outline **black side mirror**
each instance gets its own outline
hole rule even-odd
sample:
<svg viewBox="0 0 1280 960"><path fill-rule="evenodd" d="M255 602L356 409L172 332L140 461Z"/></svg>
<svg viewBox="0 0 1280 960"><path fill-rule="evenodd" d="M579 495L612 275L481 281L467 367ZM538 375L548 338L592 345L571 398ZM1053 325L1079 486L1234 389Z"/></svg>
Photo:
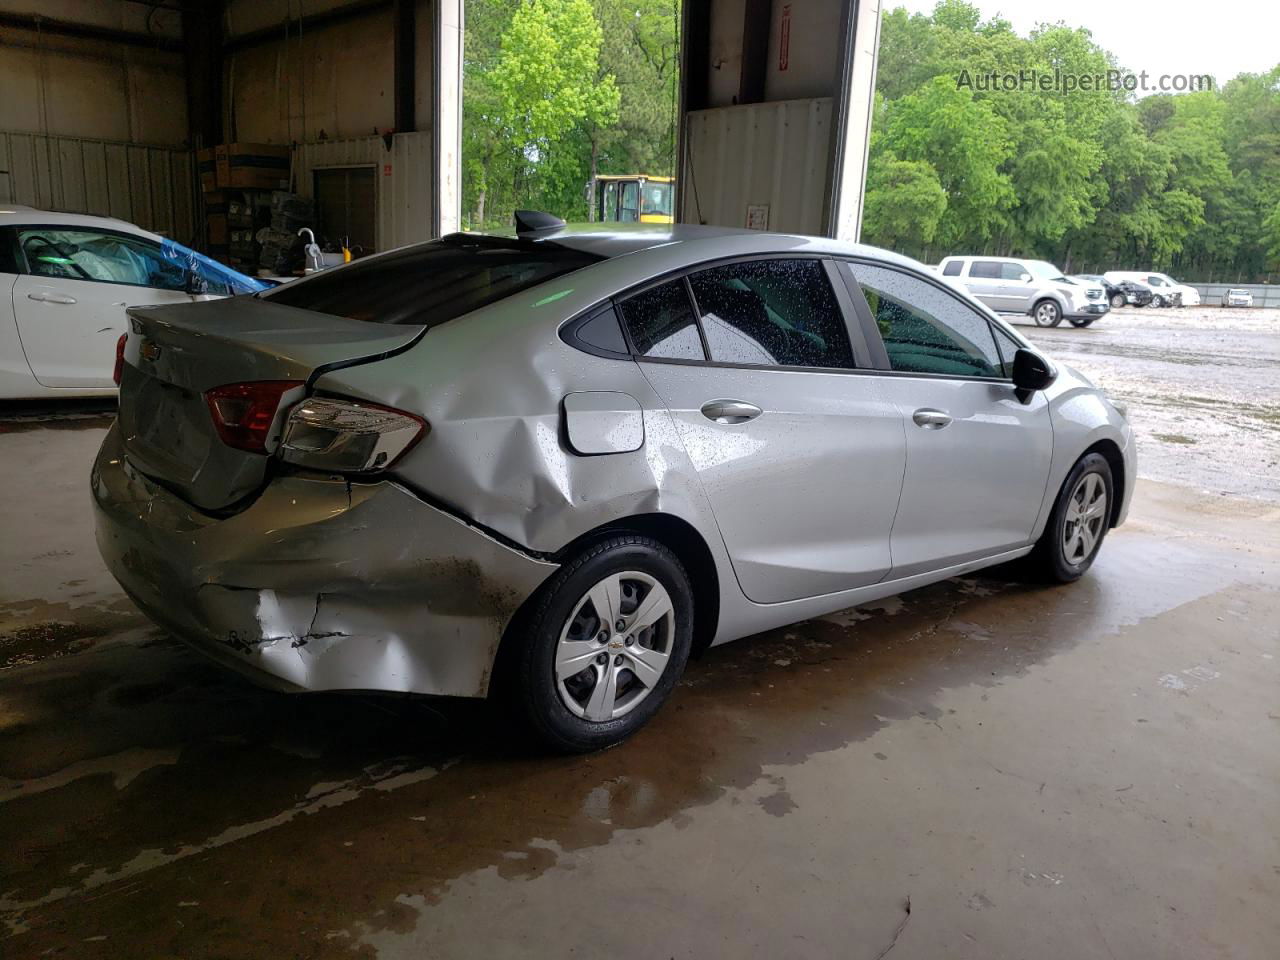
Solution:
<svg viewBox="0 0 1280 960"><path fill-rule="evenodd" d="M1021 348L1016 351L1013 364L1012 377L1018 399L1024 404L1035 391L1044 389L1053 383L1057 376L1057 370L1048 359L1031 350Z"/></svg>

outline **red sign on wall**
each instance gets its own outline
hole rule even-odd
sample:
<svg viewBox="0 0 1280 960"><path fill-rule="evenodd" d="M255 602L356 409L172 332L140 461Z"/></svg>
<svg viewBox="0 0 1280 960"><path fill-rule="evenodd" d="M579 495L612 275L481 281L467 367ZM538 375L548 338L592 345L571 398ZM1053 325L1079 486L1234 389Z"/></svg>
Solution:
<svg viewBox="0 0 1280 960"><path fill-rule="evenodd" d="M782 8L779 41L779 61L778 68L781 73L787 71L789 64L789 51L791 8L791 4L785 4Z"/></svg>

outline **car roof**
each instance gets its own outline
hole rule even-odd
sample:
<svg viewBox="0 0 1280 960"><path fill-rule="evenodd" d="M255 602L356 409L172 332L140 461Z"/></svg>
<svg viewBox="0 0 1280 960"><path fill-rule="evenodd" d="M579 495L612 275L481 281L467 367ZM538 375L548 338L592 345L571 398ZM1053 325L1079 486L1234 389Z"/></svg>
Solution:
<svg viewBox="0 0 1280 960"><path fill-rule="evenodd" d="M680 251L689 263L720 257L766 253L800 252L871 258L921 271L930 271L927 266L915 260L877 247L827 238L706 225L678 224L611 223L570 224L560 228L523 235L534 242L548 243L608 259L640 253L661 248L669 252ZM516 237L514 229L492 232L491 236Z"/></svg>
<svg viewBox="0 0 1280 960"><path fill-rule="evenodd" d="M100 229L121 231L148 237L159 241L165 239L130 222L116 218L82 214L42 210L19 204L0 204L0 226L19 226L29 224L52 225L74 227L95 227Z"/></svg>

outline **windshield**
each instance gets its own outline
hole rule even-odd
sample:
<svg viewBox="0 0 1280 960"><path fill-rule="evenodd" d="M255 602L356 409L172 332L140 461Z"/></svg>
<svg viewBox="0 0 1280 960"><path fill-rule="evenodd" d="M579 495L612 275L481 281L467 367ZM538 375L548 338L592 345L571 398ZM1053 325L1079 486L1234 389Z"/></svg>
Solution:
<svg viewBox="0 0 1280 960"><path fill-rule="evenodd" d="M425 242L321 272L307 279L281 286L261 296L265 300L336 316L377 323L437 325L598 261L603 258L551 243L481 235L454 234L435 241Z"/></svg>
<svg viewBox="0 0 1280 960"><path fill-rule="evenodd" d="M1062 283L1073 283L1064 276L1061 270L1052 264L1045 261L1032 260L1024 262L1033 276L1039 279Z"/></svg>

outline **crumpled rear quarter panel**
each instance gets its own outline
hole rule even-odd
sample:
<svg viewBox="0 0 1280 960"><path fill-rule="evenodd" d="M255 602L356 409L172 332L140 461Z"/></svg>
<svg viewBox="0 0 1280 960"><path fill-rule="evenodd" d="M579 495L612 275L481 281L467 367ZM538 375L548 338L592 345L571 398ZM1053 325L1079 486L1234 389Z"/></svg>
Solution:
<svg viewBox="0 0 1280 960"><path fill-rule="evenodd" d="M203 514L133 470L123 456L117 428L113 427L100 453L92 477L100 551L114 575L150 617L218 659L276 687L310 690L367 689L461 696L484 696L501 634L517 608L556 567L512 549L389 482L350 484L340 478L296 475L277 478L245 510L220 520Z"/></svg>

